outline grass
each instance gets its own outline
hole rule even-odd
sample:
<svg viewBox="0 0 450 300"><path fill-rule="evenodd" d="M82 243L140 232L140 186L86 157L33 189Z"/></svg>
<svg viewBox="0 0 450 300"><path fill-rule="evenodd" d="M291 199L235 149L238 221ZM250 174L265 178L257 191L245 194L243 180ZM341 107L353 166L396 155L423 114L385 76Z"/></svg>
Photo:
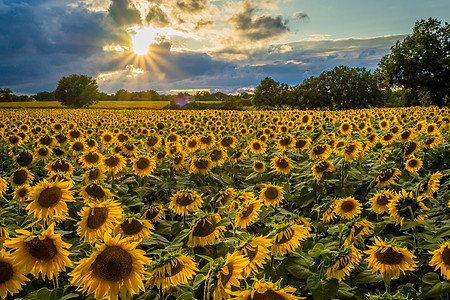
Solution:
<svg viewBox="0 0 450 300"><path fill-rule="evenodd" d="M169 104L169 101L101 101L91 107L91 108L106 109L137 109L141 108L146 109L159 109ZM39 102L0 102L0 108L65 108L57 101L43 101Z"/></svg>

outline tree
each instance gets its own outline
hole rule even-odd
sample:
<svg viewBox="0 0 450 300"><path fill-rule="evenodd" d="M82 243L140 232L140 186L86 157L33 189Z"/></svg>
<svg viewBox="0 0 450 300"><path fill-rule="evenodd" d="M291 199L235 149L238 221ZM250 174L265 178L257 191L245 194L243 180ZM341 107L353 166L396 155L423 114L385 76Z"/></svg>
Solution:
<svg viewBox="0 0 450 300"><path fill-rule="evenodd" d="M54 92L49 92L43 91L45 92L40 92L33 96L36 101L50 101L55 100L55 97Z"/></svg>
<svg viewBox="0 0 450 300"><path fill-rule="evenodd" d="M13 93L11 89L7 88L0 88L0 102L9 102L13 101Z"/></svg>
<svg viewBox="0 0 450 300"><path fill-rule="evenodd" d="M450 98L450 24L441 25L441 21L431 18L427 20L416 21L412 34L406 37L402 42L398 41L391 49L391 53L386 55L381 59L377 73L380 82L388 88L398 88L402 89L402 96L406 101L405 105L414 105L418 103L424 105L428 105L432 104L442 106L449 102Z"/></svg>
<svg viewBox="0 0 450 300"><path fill-rule="evenodd" d="M287 91L289 90L289 86L286 84L281 84L270 77L266 77L266 78L262 80L255 90L253 97L253 105L257 107L279 107L287 103Z"/></svg>
<svg viewBox="0 0 450 300"><path fill-rule="evenodd" d="M312 77L306 80L300 85L295 87L291 93L294 94L293 98L297 100L300 107L309 109L320 108L341 109L364 108L381 105L384 103L384 96L383 92L378 86L376 80L369 71L363 68L343 66L341 65L329 71L324 71L317 77Z"/></svg>
<svg viewBox="0 0 450 300"><path fill-rule="evenodd" d="M56 99L64 105L78 108L83 107L87 107L93 104L97 103L100 96L97 85L96 80L84 75L73 74L69 76L61 78L55 91L55 95Z"/></svg>

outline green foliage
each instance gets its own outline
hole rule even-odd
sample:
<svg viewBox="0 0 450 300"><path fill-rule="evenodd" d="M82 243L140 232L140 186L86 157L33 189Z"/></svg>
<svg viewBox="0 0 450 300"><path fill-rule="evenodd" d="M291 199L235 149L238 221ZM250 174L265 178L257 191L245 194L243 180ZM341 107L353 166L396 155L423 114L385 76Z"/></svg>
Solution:
<svg viewBox="0 0 450 300"><path fill-rule="evenodd" d="M342 109L365 108L382 105L384 101L384 95L381 89L377 86L377 82L373 77L370 72L364 68L353 68L346 66L338 66L331 70L322 72L318 77L312 77L306 80L301 84L295 87L292 92L297 102L296 105L302 108L313 109L319 108Z"/></svg>
<svg viewBox="0 0 450 300"><path fill-rule="evenodd" d="M438 106L449 105L450 89L450 24L446 23L442 26L441 21L431 18L427 20L421 20L416 22L411 35L405 38L402 42L398 41L391 49L391 53L385 56L381 59L377 73L378 78L381 84L388 88L401 88L403 92L402 95L402 104L414 106L418 102L422 105L436 105Z"/></svg>
<svg viewBox="0 0 450 300"><path fill-rule="evenodd" d="M270 77L266 77L266 78L262 80L256 89L253 98L253 105L257 107L280 107L288 104L287 97L289 90L289 86L286 84L277 82Z"/></svg>
<svg viewBox="0 0 450 300"><path fill-rule="evenodd" d="M62 104L66 106L74 107L78 108L83 107L87 107L98 102L99 96L100 96L97 85L96 80L84 75L73 74L69 76L61 78L55 91L55 96L58 101Z"/></svg>

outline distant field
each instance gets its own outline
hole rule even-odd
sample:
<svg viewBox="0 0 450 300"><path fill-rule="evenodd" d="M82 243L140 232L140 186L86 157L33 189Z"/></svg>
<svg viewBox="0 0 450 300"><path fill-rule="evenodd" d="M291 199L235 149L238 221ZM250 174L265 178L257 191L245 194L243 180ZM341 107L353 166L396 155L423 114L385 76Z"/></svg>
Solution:
<svg viewBox="0 0 450 300"><path fill-rule="evenodd" d="M140 108L153 109L159 109L169 104L169 101L100 101L100 102L92 106L92 108L96 108L107 109L109 108L114 109L136 109ZM65 108L59 102L55 101L44 101L40 102L0 102L0 108Z"/></svg>

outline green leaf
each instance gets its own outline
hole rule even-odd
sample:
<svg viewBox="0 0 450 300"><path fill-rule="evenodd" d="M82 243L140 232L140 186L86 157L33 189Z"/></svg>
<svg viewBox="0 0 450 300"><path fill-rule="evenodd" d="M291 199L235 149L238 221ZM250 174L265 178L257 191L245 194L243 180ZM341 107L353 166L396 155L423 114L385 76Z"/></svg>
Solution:
<svg viewBox="0 0 450 300"><path fill-rule="evenodd" d="M184 293L180 295L177 299L178 300L190 300L195 299L194 295L190 292L184 292Z"/></svg>
<svg viewBox="0 0 450 300"><path fill-rule="evenodd" d="M197 274L195 277L193 284L193 289L196 290L201 283L202 282L205 280L205 276L202 274Z"/></svg>
<svg viewBox="0 0 450 300"><path fill-rule="evenodd" d="M352 283L357 284L368 283L379 282L383 281L383 279L381 275L377 274L373 274L371 270L365 270L357 275L353 280Z"/></svg>
<svg viewBox="0 0 450 300"><path fill-rule="evenodd" d="M209 262L213 262L214 260L214 259L208 256L204 255L197 254L197 256L198 256L204 259Z"/></svg>
<svg viewBox="0 0 450 300"><path fill-rule="evenodd" d="M309 250L308 253L309 256L317 258L318 257L322 254L325 248L323 244L321 243L316 243L313 249Z"/></svg>
<svg viewBox="0 0 450 300"><path fill-rule="evenodd" d="M444 281L445 282L440 282L436 284L429 289L425 289L423 290L422 299L425 299L433 297L437 297L447 295L450 293L450 282Z"/></svg>

